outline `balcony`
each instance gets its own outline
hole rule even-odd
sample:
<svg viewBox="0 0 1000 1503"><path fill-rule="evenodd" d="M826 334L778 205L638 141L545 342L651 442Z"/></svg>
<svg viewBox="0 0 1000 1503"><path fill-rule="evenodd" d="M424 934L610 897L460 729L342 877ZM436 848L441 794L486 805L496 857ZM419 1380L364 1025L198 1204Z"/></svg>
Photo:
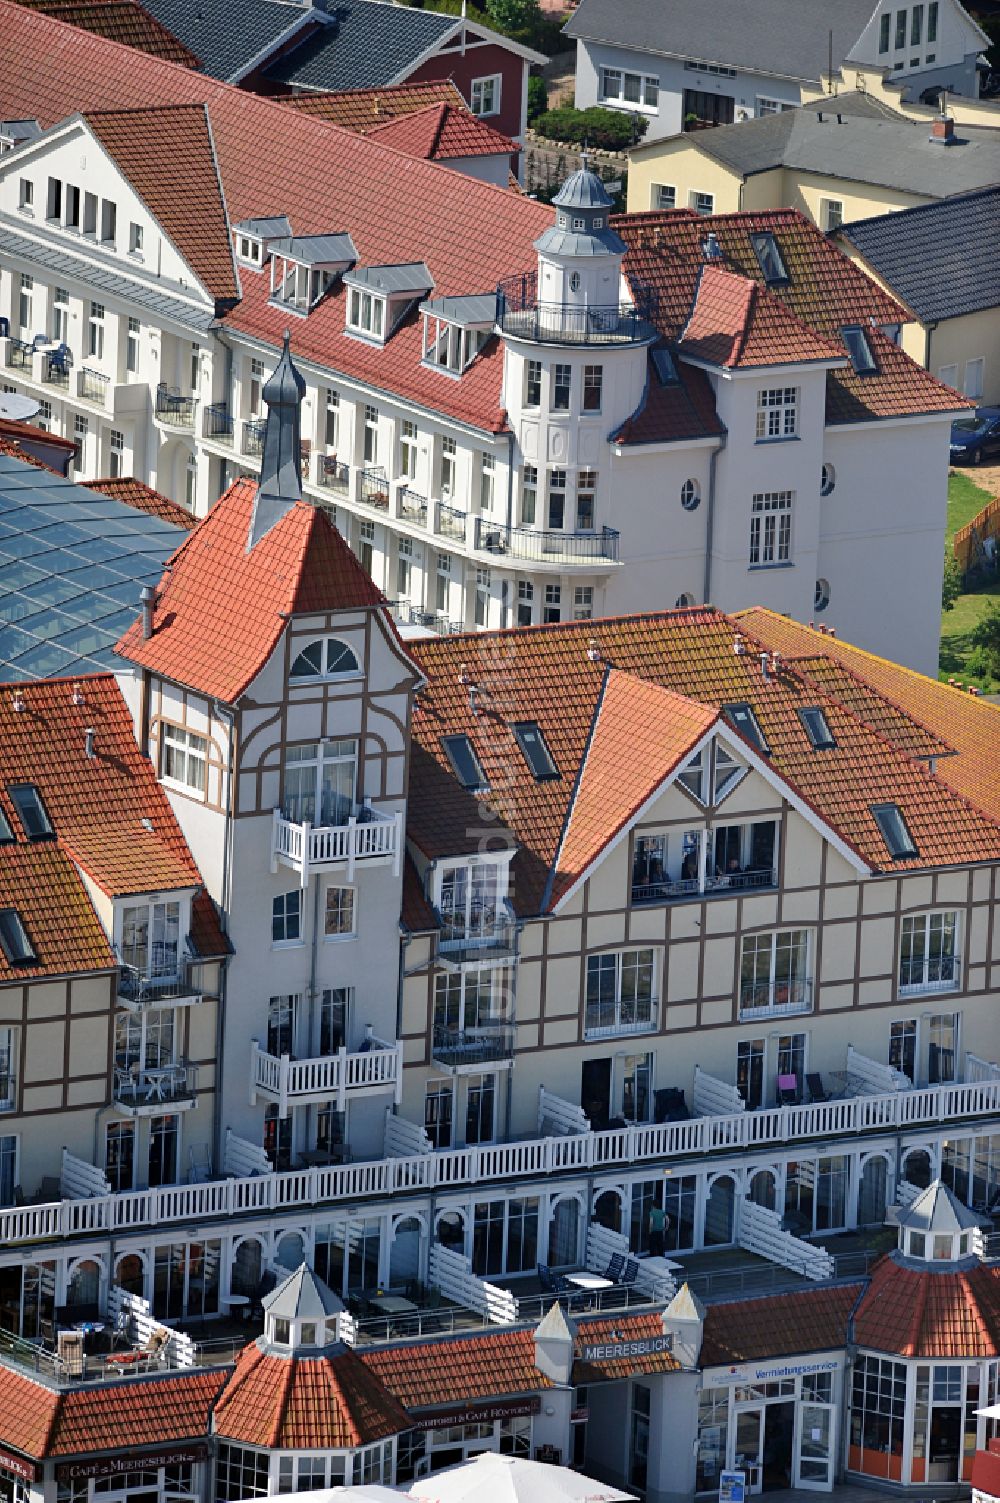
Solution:
<svg viewBox="0 0 1000 1503"><path fill-rule="evenodd" d="M631 889L631 900L634 905L662 903L674 899L703 895L716 896L751 890L775 888L777 884L777 871L773 869L762 869L710 877L706 876L704 887L700 885L698 878L672 878L668 876L652 881L633 881Z"/></svg>
<svg viewBox="0 0 1000 1503"><path fill-rule="evenodd" d="M327 455L317 454L312 481L313 484L337 495L348 498L350 494L350 470L348 464L338 461L336 455Z"/></svg>
<svg viewBox="0 0 1000 1503"><path fill-rule="evenodd" d="M445 636L461 634L466 630L464 623L450 619L442 612L418 609L405 599L391 603L392 613L395 619L402 624L421 627L437 635Z"/></svg>
<svg viewBox="0 0 1000 1503"><path fill-rule="evenodd" d="M360 501L365 505L382 512L389 512L389 486L385 471L380 468L362 469L361 478Z"/></svg>
<svg viewBox="0 0 1000 1503"><path fill-rule="evenodd" d="M251 418L244 421L242 426L240 450L243 455L259 458L262 454L266 427L265 419Z"/></svg>
<svg viewBox="0 0 1000 1503"><path fill-rule="evenodd" d="M77 395L81 399L103 407L107 406L110 384L110 377L92 368L84 367L78 372L77 385Z"/></svg>
<svg viewBox="0 0 1000 1503"><path fill-rule="evenodd" d="M133 1116L157 1115L167 1108L173 1111L187 1110L194 1106L197 1083L197 1068L182 1061L143 1067L137 1062L115 1067L114 1076L113 1101L116 1108Z"/></svg>
<svg viewBox="0 0 1000 1503"><path fill-rule="evenodd" d="M773 1018L812 1012L812 977L784 981L743 982L740 987L739 1016L741 1020Z"/></svg>
<svg viewBox="0 0 1000 1503"><path fill-rule="evenodd" d="M204 409L203 422L203 437L231 448L234 441L234 421L226 403L208 404Z"/></svg>
<svg viewBox="0 0 1000 1503"><path fill-rule="evenodd" d="M357 1051L342 1048L336 1053L312 1058L296 1059L288 1055L276 1056L262 1049L257 1040L251 1040L251 1105L258 1095L278 1104L283 1118L291 1106L337 1100L341 1111L348 1097L393 1093L398 1103L402 1082L402 1046L372 1037L369 1046Z"/></svg>
<svg viewBox="0 0 1000 1503"><path fill-rule="evenodd" d="M603 306L547 302L538 300L537 271L502 279L497 288L497 323L503 334L509 337L537 342L572 345L617 345L649 342L657 336L655 321L657 302L654 294L645 291L638 304L617 303Z"/></svg>
<svg viewBox="0 0 1000 1503"><path fill-rule="evenodd" d="M119 957L117 992L118 1002L131 1010L136 1011L170 1005L196 1004L202 1002L202 992L192 981L192 962L183 959L170 974L151 972L149 966L139 967L124 961Z"/></svg>
<svg viewBox="0 0 1000 1503"><path fill-rule="evenodd" d="M453 1029L435 1022L432 1039L432 1062L448 1074L476 1073L487 1067L498 1068L509 1067L513 1062L515 1030L512 1024L500 1019L487 1019L480 1025L463 1029Z"/></svg>
<svg viewBox="0 0 1000 1503"><path fill-rule="evenodd" d="M607 1039L655 1031L658 1025L658 999L650 997L604 1004L588 1004L586 1008L584 1031L586 1040Z"/></svg>
<svg viewBox="0 0 1000 1503"><path fill-rule="evenodd" d="M901 960L900 966L899 989L900 996L908 996L952 991L959 987L961 974L961 959L955 955L944 955L936 957L913 957Z"/></svg>
<svg viewBox="0 0 1000 1503"><path fill-rule="evenodd" d="M23 341L11 336L7 341L7 346L5 364L10 368L31 372L34 349L33 342Z"/></svg>
<svg viewBox="0 0 1000 1503"><path fill-rule="evenodd" d="M438 959L448 968L459 968L493 958L501 958L516 953L517 927L510 904L505 899L501 904L474 908L472 915L436 913L440 927L438 939Z"/></svg>
<svg viewBox="0 0 1000 1503"><path fill-rule="evenodd" d="M398 514L401 519L426 529L428 518L428 499L408 487L401 490L398 497Z"/></svg>
<svg viewBox="0 0 1000 1503"><path fill-rule="evenodd" d="M311 872L346 866L348 878L352 876L356 864L392 864L394 875L399 873L403 843L402 814L385 815L367 806L361 806L342 826L316 826L287 820L277 808L273 814L271 871L275 872L279 862L300 873L302 886L307 887Z"/></svg>
<svg viewBox="0 0 1000 1503"><path fill-rule="evenodd" d="M44 384L53 385L63 389L68 389L70 381L70 370L73 362L71 353L64 344L58 348L42 352L40 356L40 379Z"/></svg>
<svg viewBox="0 0 1000 1503"><path fill-rule="evenodd" d="M180 431L193 432L195 425L196 398L192 396L184 396L177 390L159 382L156 389L154 415L158 423Z"/></svg>
<svg viewBox="0 0 1000 1503"><path fill-rule="evenodd" d="M464 543L467 535L467 513L442 501L437 503L437 530L440 535Z"/></svg>
<svg viewBox="0 0 1000 1503"><path fill-rule="evenodd" d="M619 532L606 526L596 532L548 531L525 527L514 527L489 521L482 517L475 517L474 547L478 551L538 563L599 565L619 562Z"/></svg>

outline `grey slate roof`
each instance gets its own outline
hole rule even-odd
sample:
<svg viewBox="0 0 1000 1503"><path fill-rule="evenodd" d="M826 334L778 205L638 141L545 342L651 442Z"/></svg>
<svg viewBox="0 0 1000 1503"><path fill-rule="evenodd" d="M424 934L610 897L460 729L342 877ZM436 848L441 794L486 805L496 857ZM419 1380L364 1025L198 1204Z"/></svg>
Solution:
<svg viewBox="0 0 1000 1503"><path fill-rule="evenodd" d="M593 209L612 207L613 201L607 192L599 176L586 167L582 167L567 178L553 199L553 203L556 207Z"/></svg>
<svg viewBox="0 0 1000 1503"><path fill-rule="evenodd" d="M990 1224L989 1219L976 1213L961 1203L951 1190L940 1180L935 1180L908 1206L902 1209L894 1208L889 1223L923 1233L955 1233Z"/></svg>
<svg viewBox="0 0 1000 1503"><path fill-rule="evenodd" d="M386 85L407 72L426 51L442 40L460 23L456 16L389 4L386 0L331 0L330 13L336 23L321 34L306 40L266 69L269 80L320 90L347 90Z"/></svg>
<svg viewBox="0 0 1000 1503"><path fill-rule="evenodd" d="M272 1318L293 1320L320 1321L344 1311L345 1305L304 1262L261 1301L264 1309Z"/></svg>
<svg viewBox="0 0 1000 1503"><path fill-rule="evenodd" d="M286 215L246 219L235 224L235 229L265 239L291 236L292 230L291 222Z"/></svg>
<svg viewBox="0 0 1000 1503"><path fill-rule="evenodd" d="M994 188L890 214L852 222L842 227L837 234L852 245L889 289L911 308L921 322L940 321L1000 306L1000 257L997 253L997 227L1000 222L1000 188Z"/></svg>
<svg viewBox="0 0 1000 1503"><path fill-rule="evenodd" d="M620 45L643 52L664 54L727 65L771 76L817 81L828 65L828 36L832 28L834 65L839 67L857 41L876 8L876 0L751 0L656 0L583 0L563 30L568 36Z"/></svg>
<svg viewBox="0 0 1000 1503"><path fill-rule="evenodd" d="M308 7L283 0L239 0L238 11L231 0L151 0L146 8L201 59L205 73L220 79L230 79L238 75L263 52L269 51L287 31L306 16L313 15L322 23L322 17Z"/></svg>
<svg viewBox="0 0 1000 1503"><path fill-rule="evenodd" d="M287 256L310 266L330 266L356 262L358 253L349 233L343 233L296 236L283 236L270 240L270 250L274 253Z"/></svg>
<svg viewBox="0 0 1000 1503"><path fill-rule="evenodd" d="M496 314L496 293L443 297L422 302L418 311L430 313L462 326L472 326L495 323Z"/></svg>
<svg viewBox="0 0 1000 1503"><path fill-rule="evenodd" d="M1000 183L1000 130L956 127L956 144L945 146L930 139L927 124L874 118L842 112L839 124L835 112L805 107L697 133L695 144L706 153L745 177L780 166L846 180L871 183L929 197L942 198Z"/></svg>
<svg viewBox="0 0 1000 1503"><path fill-rule="evenodd" d="M185 538L171 523L12 457L0 455L0 678L9 681L118 670L121 660L113 654L113 645L139 614L141 588L158 584L167 560Z"/></svg>
<svg viewBox="0 0 1000 1503"><path fill-rule="evenodd" d="M394 265L355 267L342 278L346 285L373 289L385 295L415 294L433 289L434 281L429 268L423 262Z"/></svg>

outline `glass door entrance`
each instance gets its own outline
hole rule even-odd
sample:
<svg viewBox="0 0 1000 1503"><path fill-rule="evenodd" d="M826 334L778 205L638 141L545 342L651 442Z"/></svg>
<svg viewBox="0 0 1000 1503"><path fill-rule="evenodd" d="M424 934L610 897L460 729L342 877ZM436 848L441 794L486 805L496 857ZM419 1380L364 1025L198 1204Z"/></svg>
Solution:
<svg viewBox="0 0 1000 1503"><path fill-rule="evenodd" d="M832 1405L804 1402L801 1406L797 1454L797 1474L794 1485L826 1491L832 1489L835 1422L835 1411Z"/></svg>
<svg viewBox="0 0 1000 1503"><path fill-rule="evenodd" d="M736 1419L735 1467L745 1471L748 1492L758 1493L791 1487L795 1406L793 1400L769 1403L738 1411Z"/></svg>

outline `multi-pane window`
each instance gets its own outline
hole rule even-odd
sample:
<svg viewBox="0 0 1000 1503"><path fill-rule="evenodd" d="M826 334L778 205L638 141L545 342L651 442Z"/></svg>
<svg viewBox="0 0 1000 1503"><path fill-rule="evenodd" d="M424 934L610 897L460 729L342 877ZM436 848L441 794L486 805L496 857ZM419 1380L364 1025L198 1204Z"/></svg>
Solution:
<svg viewBox="0 0 1000 1503"><path fill-rule="evenodd" d="M161 722L161 776L201 794L205 794L207 765L207 739L183 728L166 722Z"/></svg>
<svg viewBox="0 0 1000 1503"><path fill-rule="evenodd" d="M126 342L126 370L132 374L138 372L139 357L140 322L138 318L130 316L128 320Z"/></svg>
<svg viewBox="0 0 1000 1503"><path fill-rule="evenodd" d="M121 478L124 472L125 448L125 440L124 433L119 430L112 429L110 433L109 450L109 471L111 478Z"/></svg>
<svg viewBox="0 0 1000 1503"><path fill-rule="evenodd" d="M54 340L64 344L68 341L69 323L69 293L64 287L54 287L52 318L53 322L52 335Z"/></svg>
<svg viewBox="0 0 1000 1503"><path fill-rule="evenodd" d="M793 496L790 491L756 493L753 497L750 532L749 565L756 566L790 562L792 506Z"/></svg>
<svg viewBox="0 0 1000 1503"><path fill-rule="evenodd" d="M89 304L88 321L88 355L99 360L103 359L105 346L105 306L101 303L91 300Z"/></svg>
<svg viewBox="0 0 1000 1503"><path fill-rule="evenodd" d="M402 476L409 479L415 478L417 467L418 448L417 444L418 434L417 426L413 421L404 419L401 427L400 450L400 471Z"/></svg>
<svg viewBox="0 0 1000 1503"><path fill-rule="evenodd" d="M262 403L262 394L264 378L264 363L254 356L249 363L249 378L247 392L248 410L249 416L255 417L260 415Z"/></svg>
<svg viewBox="0 0 1000 1503"><path fill-rule="evenodd" d="M676 207L676 187L671 185L652 184L651 209L663 211L672 210Z"/></svg>
<svg viewBox="0 0 1000 1503"><path fill-rule="evenodd" d="M547 527L552 530L563 530L565 523L565 514L567 479L567 470L560 468L549 470L548 479L547 506Z"/></svg>
<svg viewBox="0 0 1000 1503"><path fill-rule="evenodd" d="M883 54L889 51L891 36L891 29L892 21L891 12L885 11L880 18L879 39L879 53Z"/></svg>
<svg viewBox="0 0 1000 1503"><path fill-rule="evenodd" d="M905 9L901 9L896 11L895 45L896 51L904 48L906 44L907 24L907 14Z"/></svg>
<svg viewBox="0 0 1000 1503"><path fill-rule="evenodd" d="M74 437L77 447L77 456L75 462L80 464L84 459L84 452L89 432L89 420L86 415L76 414L74 418Z"/></svg>
<svg viewBox="0 0 1000 1503"><path fill-rule="evenodd" d="M42 400L39 404L39 410L34 420L33 424L44 431L48 431L50 427L52 419L52 405L50 401L46 400Z"/></svg>
<svg viewBox="0 0 1000 1503"><path fill-rule="evenodd" d="M289 747L287 751L282 806L285 818L295 823L308 823L314 826L343 826L353 813L357 772L357 742L353 739L322 742Z"/></svg>
<svg viewBox="0 0 1000 1503"><path fill-rule="evenodd" d="M476 568L474 615L475 624L482 627L487 626L491 585L491 570L487 567L481 566Z"/></svg>
<svg viewBox="0 0 1000 1503"><path fill-rule="evenodd" d="M326 892L324 910L324 937L329 938L341 938L353 936L355 932L355 888L350 886L330 886Z"/></svg>
<svg viewBox="0 0 1000 1503"><path fill-rule="evenodd" d="M332 389L326 387L325 397L324 441L328 449L336 450L339 439L339 394Z"/></svg>
<svg viewBox="0 0 1000 1503"><path fill-rule="evenodd" d="M367 573L371 576L373 567L373 554L375 538L375 523L368 520L360 520L358 528L358 540L357 555L360 563Z"/></svg>
<svg viewBox="0 0 1000 1503"><path fill-rule="evenodd" d="M952 988L959 980L959 961L957 953L958 912L946 911L904 916L901 926L899 973L899 990L912 992Z"/></svg>
<svg viewBox="0 0 1000 1503"><path fill-rule="evenodd" d="M270 997L268 1005L267 1036L266 1044L267 1052L275 1056L292 1053L294 1048L295 1032L295 1017L298 999L295 994L283 994Z"/></svg>
<svg viewBox="0 0 1000 1503"><path fill-rule="evenodd" d="M449 1148L452 1143L453 1094L452 1083L448 1081L428 1084L425 1097L424 1128L433 1148L438 1149Z"/></svg>
<svg viewBox="0 0 1000 1503"><path fill-rule="evenodd" d="M107 1124L105 1134L105 1174L111 1185L112 1191L118 1193L131 1190L134 1184L135 1150L135 1123L131 1121L115 1121Z"/></svg>
<svg viewBox="0 0 1000 1503"><path fill-rule="evenodd" d="M447 436L442 439L441 474L441 496L448 501L454 497L456 489L457 457L457 442L455 438Z"/></svg>
<svg viewBox="0 0 1000 1503"><path fill-rule="evenodd" d="M504 1002L504 993L499 981L499 973L492 966L461 972L438 973L435 984L434 1023L435 1043L441 1044L445 1037L470 1033L487 1028L501 1019Z"/></svg>
<svg viewBox="0 0 1000 1503"><path fill-rule="evenodd" d="M435 610L442 614L447 614L449 603L452 564L451 555L440 552L436 555L435 595Z"/></svg>
<svg viewBox="0 0 1000 1503"><path fill-rule="evenodd" d="M867 1451L883 1465L889 1467L887 1458L896 1457L901 1468L902 1463L906 1409L906 1363L860 1353L855 1359L852 1378L851 1421L850 1445L860 1451Z"/></svg>
<svg viewBox="0 0 1000 1503"><path fill-rule="evenodd" d="M485 452L482 456L481 481L480 492L481 508L484 513L488 513L492 511L495 499L496 467L495 456Z"/></svg>
<svg viewBox="0 0 1000 1503"><path fill-rule="evenodd" d="M543 615L543 620L546 624L557 623L561 620L561 586L557 584L545 584Z"/></svg>
<svg viewBox="0 0 1000 1503"><path fill-rule="evenodd" d="M534 525L536 519L538 475L537 466L525 464L523 468L521 487L521 524L527 526Z"/></svg>
<svg viewBox="0 0 1000 1503"><path fill-rule="evenodd" d="M365 406L364 417L364 430L363 449L364 461L366 465L376 465L378 461L378 426L379 414L377 408L369 404Z"/></svg>
<svg viewBox="0 0 1000 1503"><path fill-rule="evenodd" d="M269 1455L267 1451L258 1451L221 1441L218 1447L216 1466L216 1503L234 1503L238 1500L254 1497L267 1497L269 1493Z"/></svg>
<svg viewBox="0 0 1000 1503"><path fill-rule="evenodd" d="M595 496L597 484L597 472L592 469L581 469L577 476L576 509L576 528L580 531L589 531L594 529L595 503Z"/></svg>
<svg viewBox="0 0 1000 1503"><path fill-rule="evenodd" d="M123 963L154 981L173 979L178 970L180 934L180 905L177 901L132 903L123 909L121 947Z"/></svg>
<svg viewBox="0 0 1000 1503"><path fill-rule="evenodd" d="M537 1265L538 1197L513 1197L474 1204L472 1265L473 1272L480 1276L524 1272L532 1269Z"/></svg>
<svg viewBox="0 0 1000 1503"><path fill-rule="evenodd" d="M928 6L927 31L926 39L928 44L934 43L937 39L938 23L938 11L939 9L938 0L931 0Z"/></svg>
<svg viewBox="0 0 1000 1503"><path fill-rule="evenodd" d="M325 988L321 994L320 1015L320 1028L318 1046L320 1055L329 1055L346 1046L354 992L352 987Z"/></svg>
<svg viewBox="0 0 1000 1503"><path fill-rule="evenodd" d="M399 537L397 544L397 597L402 600L409 599L411 583L411 574L414 552L413 541L408 537Z"/></svg>
<svg viewBox="0 0 1000 1503"><path fill-rule="evenodd" d="M693 191L690 196L690 206L696 212L705 216L711 216L714 212L714 195L706 192Z"/></svg>
<svg viewBox="0 0 1000 1503"><path fill-rule="evenodd" d="M517 626L531 626L534 618L534 586L531 581L521 580L518 585Z"/></svg>
<svg viewBox="0 0 1000 1503"><path fill-rule="evenodd" d="M584 412L600 413L602 409L603 375L603 365L585 365L583 372L583 394L582 403Z"/></svg>
<svg viewBox="0 0 1000 1503"><path fill-rule="evenodd" d="M568 411L570 407L572 371L571 365L567 363L555 363L553 367L551 397L550 407L553 412Z"/></svg>
<svg viewBox="0 0 1000 1503"><path fill-rule="evenodd" d="M299 943L302 937L302 896L300 887L274 897L272 904L272 944Z"/></svg>
<svg viewBox="0 0 1000 1503"><path fill-rule="evenodd" d="M33 299L34 280L32 275L28 273L21 273L18 307L19 313L19 323L22 333L29 337L32 333Z"/></svg>
<svg viewBox="0 0 1000 1503"><path fill-rule="evenodd" d="M383 335L385 319L385 298L352 286L350 293L347 322L349 328L355 331L380 340Z"/></svg>
<svg viewBox="0 0 1000 1503"><path fill-rule="evenodd" d="M470 98L472 113L478 116L496 115L500 111L501 75L492 75L473 80L471 85Z"/></svg>
<svg viewBox="0 0 1000 1503"><path fill-rule="evenodd" d="M585 1014L585 1034L598 1037L640 1031L654 1026L656 1017L655 980L655 960L653 949L633 949L588 956L587 963Z"/></svg>
<svg viewBox="0 0 1000 1503"><path fill-rule="evenodd" d="M470 1076L467 1081L465 1138L466 1145L472 1145L492 1142L495 1135L495 1111L496 1077L492 1073L476 1076Z"/></svg>
<svg viewBox="0 0 1000 1503"><path fill-rule="evenodd" d="M524 402L525 408L536 408L540 406L541 400L541 388L542 366L540 361L531 359L525 363L525 379Z"/></svg>
<svg viewBox="0 0 1000 1503"><path fill-rule="evenodd" d="M794 387L764 388L757 393L756 436L757 440L793 437L797 434L798 388Z"/></svg>
<svg viewBox="0 0 1000 1503"><path fill-rule="evenodd" d="M573 620L588 620L593 618L593 587L587 586L576 586L574 589Z"/></svg>
<svg viewBox="0 0 1000 1503"><path fill-rule="evenodd" d="M612 68L601 67L600 76L600 98L606 102L614 102L651 109L658 109L659 77Z"/></svg>
<svg viewBox="0 0 1000 1503"><path fill-rule="evenodd" d="M742 942L739 1003L741 1016L769 1013L798 1012L808 1010L811 1004L811 983L808 973L809 935L807 930L798 929L745 935Z"/></svg>
<svg viewBox="0 0 1000 1503"><path fill-rule="evenodd" d="M495 862L481 862L476 864L451 867L443 874L440 905L442 937L446 939L490 939L495 935L501 910L501 870Z"/></svg>
<svg viewBox="0 0 1000 1503"><path fill-rule="evenodd" d="M905 1074L912 1083L916 1081L917 1053L917 1018L894 1021L890 1025L888 1056L889 1065Z"/></svg>
<svg viewBox="0 0 1000 1503"><path fill-rule="evenodd" d="M953 1014L932 1015L928 1022L928 1084L952 1083L957 1077L960 1014Z"/></svg>
<svg viewBox="0 0 1000 1503"><path fill-rule="evenodd" d="M17 1081L19 1054L19 1031L12 1027L1 1027L0 1032L0 1112L11 1112L17 1108Z"/></svg>

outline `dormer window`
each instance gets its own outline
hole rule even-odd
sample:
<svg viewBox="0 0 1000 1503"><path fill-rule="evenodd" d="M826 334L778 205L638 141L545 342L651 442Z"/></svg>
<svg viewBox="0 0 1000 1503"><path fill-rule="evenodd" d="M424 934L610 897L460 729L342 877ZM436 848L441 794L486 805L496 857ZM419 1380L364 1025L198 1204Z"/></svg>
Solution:
<svg viewBox="0 0 1000 1503"><path fill-rule="evenodd" d="M271 302L303 314L311 310L335 282L335 274L326 270L310 266L303 262L274 254L271 260Z"/></svg>
<svg viewBox="0 0 1000 1503"><path fill-rule="evenodd" d="M865 331L858 325L848 325L841 328L841 336L847 349L853 370L858 374L869 374L875 372L877 368L871 346Z"/></svg>
<svg viewBox="0 0 1000 1503"><path fill-rule="evenodd" d="M781 252L774 234L769 231L750 235L751 244L767 286L786 284L790 280Z"/></svg>
<svg viewBox="0 0 1000 1503"><path fill-rule="evenodd" d="M237 237L237 258L242 262L258 268L262 265L263 255L263 246L261 241L256 237L246 234L242 234Z"/></svg>
<svg viewBox="0 0 1000 1503"><path fill-rule="evenodd" d="M424 318L422 361L427 365L459 375L471 364L491 337L496 314L495 296L491 294L436 299L420 304Z"/></svg>
<svg viewBox="0 0 1000 1503"><path fill-rule="evenodd" d="M354 266L344 276L344 283L349 290L345 325L348 333L373 342L384 343L409 311L416 300L427 296L433 290L433 278L424 263L405 264L362 267Z"/></svg>
<svg viewBox="0 0 1000 1503"><path fill-rule="evenodd" d="M386 298L373 293L352 287L349 300L347 322L348 328L355 332L380 341L384 338L386 303Z"/></svg>
<svg viewBox="0 0 1000 1503"><path fill-rule="evenodd" d="M595 216L592 222L592 228L596 230L602 229L604 225L604 220L603 216Z"/></svg>
<svg viewBox="0 0 1000 1503"><path fill-rule="evenodd" d="M340 678L354 676L361 671L355 652L344 642L334 637L312 643L300 652L293 662L290 672L291 681L321 678Z"/></svg>
<svg viewBox="0 0 1000 1503"><path fill-rule="evenodd" d="M253 218L237 223L234 228L234 244L237 261L256 269L261 269L267 258L271 242L277 239L287 239L291 237L291 224L287 217L283 215L264 218Z"/></svg>

